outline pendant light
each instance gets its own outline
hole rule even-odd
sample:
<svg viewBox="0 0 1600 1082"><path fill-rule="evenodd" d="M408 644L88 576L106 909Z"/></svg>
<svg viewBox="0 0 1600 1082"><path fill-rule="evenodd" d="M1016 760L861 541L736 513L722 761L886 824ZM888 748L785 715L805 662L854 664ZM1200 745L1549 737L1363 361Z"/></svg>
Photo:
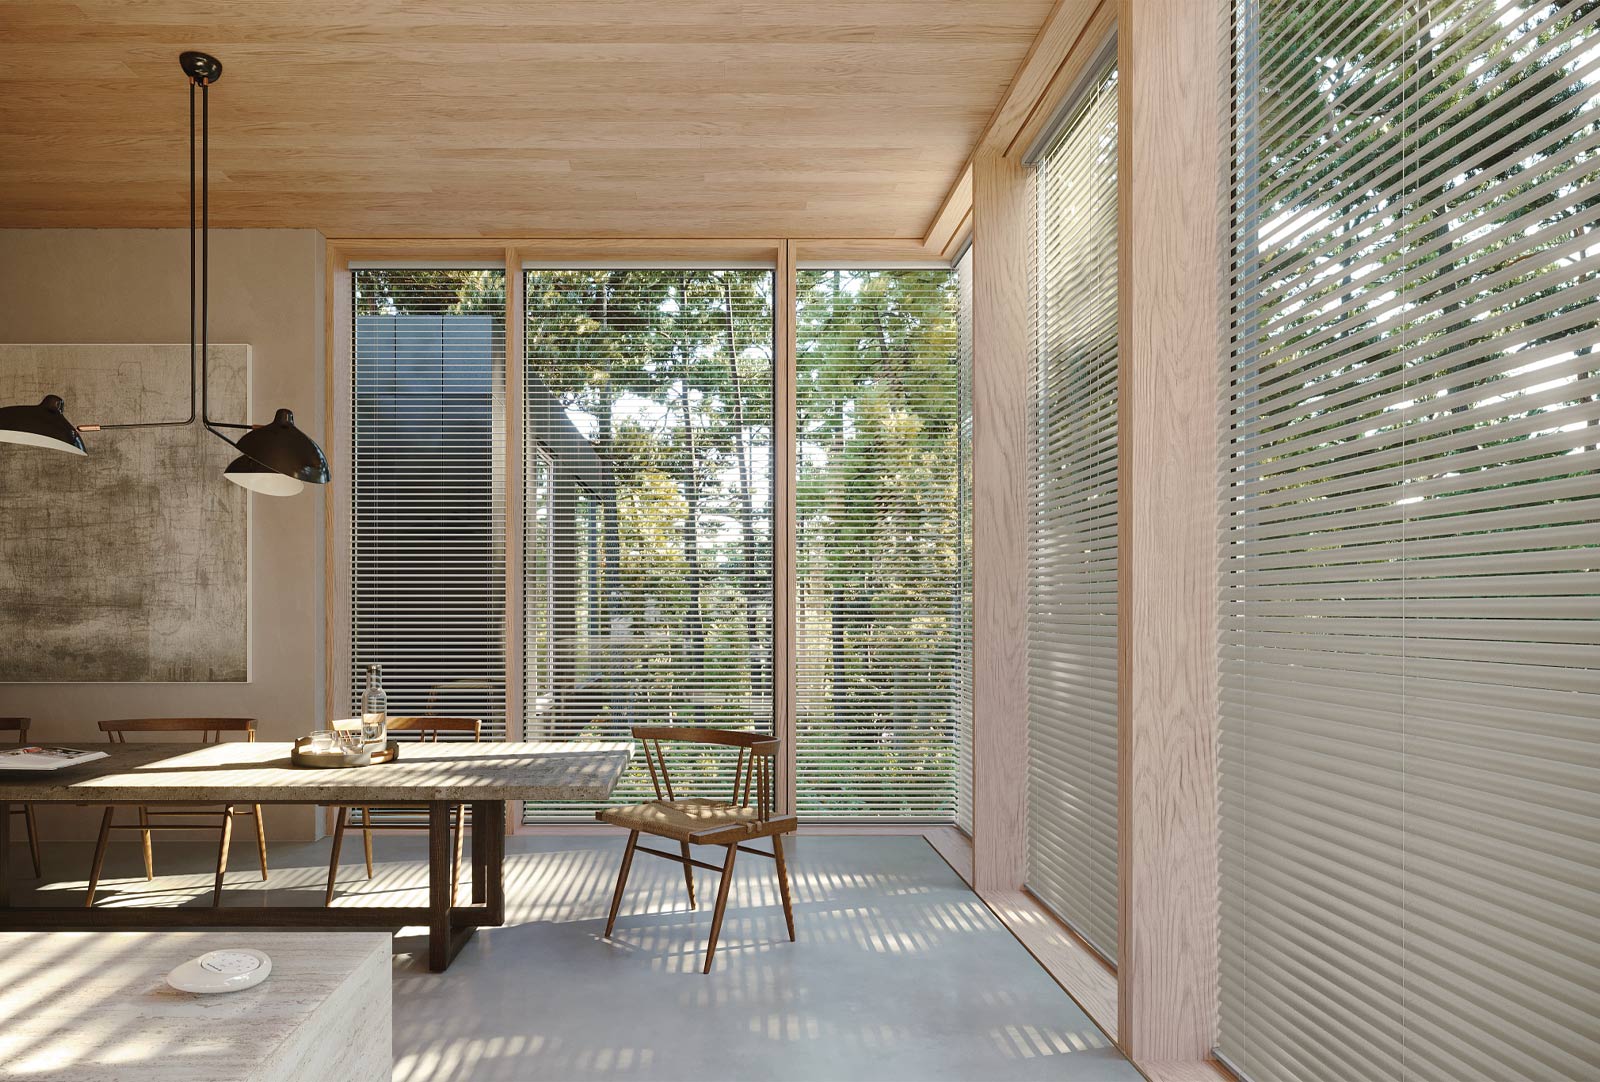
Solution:
<svg viewBox="0 0 1600 1082"><path fill-rule="evenodd" d="M82 456L87 453L78 430L65 416L65 404L61 397L50 393L36 406L19 405L0 407L0 441L62 451Z"/></svg>
<svg viewBox="0 0 1600 1082"><path fill-rule="evenodd" d="M21 405L0 407L0 441L84 455L88 454L80 433L121 429L188 426L198 418L205 429L241 453L224 471L224 478L251 491L274 496L296 495L308 484L326 484L331 478L323 450L295 426L292 411L279 408L271 424L255 425L215 421L209 416L208 344L209 242L209 87L221 77L222 65L214 56L187 50L178 58L190 84L189 232L190 236L190 413L184 420L74 426L66 417L63 398L50 393L36 406ZM199 167L198 291L196 267L196 87L200 96ZM238 439L231 438L224 430L243 431ZM198 298L198 343L196 335Z"/></svg>

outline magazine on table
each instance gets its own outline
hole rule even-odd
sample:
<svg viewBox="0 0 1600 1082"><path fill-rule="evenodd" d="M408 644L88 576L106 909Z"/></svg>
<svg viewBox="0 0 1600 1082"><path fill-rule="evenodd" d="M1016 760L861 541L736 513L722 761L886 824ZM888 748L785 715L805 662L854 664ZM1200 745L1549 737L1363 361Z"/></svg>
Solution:
<svg viewBox="0 0 1600 1082"><path fill-rule="evenodd" d="M105 752L39 745L25 745L0 751L0 771L48 772L108 757Z"/></svg>

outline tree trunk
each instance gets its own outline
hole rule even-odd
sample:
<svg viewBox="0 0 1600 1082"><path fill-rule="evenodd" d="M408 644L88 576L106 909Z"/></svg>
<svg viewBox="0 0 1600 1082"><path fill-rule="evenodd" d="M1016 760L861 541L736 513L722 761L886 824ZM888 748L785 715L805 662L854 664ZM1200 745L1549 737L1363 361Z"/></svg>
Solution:
<svg viewBox="0 0 1600 1082"><path fill-rule="evenodd" d="M690 368L693 356L693 344L680 341L677 346L680 381L680 397L687 463L684 481L686 511L682 533L687 573L687 605L686 616L688 679L691 686L705 680L705 640L701 572L698 551L698 523L699 505L698 450L691 403ZM693 696L691 713L697 722L703 721L703 707L700 696ZM680 279L680 305L687 306L688 281L686 275Z"/></svg>
<svg viewBox="0 0 1600 1082"><path fill-rule="evenodd" d="M750 661L749 684L752 691L763 686L765 675L764 658L756 646L759 640L758 600L756 594L755 540L755 512L749 439L746 427L742 381L738 364L739 348L737 338L732 282L726 275L723 279L729 366L740 492L741 520L740 527L741 545L739 578L745 614L746 637L745 648Z"/></svg>

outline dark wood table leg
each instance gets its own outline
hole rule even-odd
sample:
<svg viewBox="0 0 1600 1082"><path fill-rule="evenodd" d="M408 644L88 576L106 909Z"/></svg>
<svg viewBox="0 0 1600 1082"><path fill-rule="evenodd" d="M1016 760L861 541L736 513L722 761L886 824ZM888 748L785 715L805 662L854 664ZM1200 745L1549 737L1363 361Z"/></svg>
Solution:
<svg viewBox="0 0 1600 1082"><path fill-rule="evenodd" d="M490 825L489 804L482 802L471 804L471 901L476 904L485 903L487 887L487 849L486 840Z"/></svg>
<svg viewBox="0 0 1600 1082"><path fill-rule="evenodd" d="M487 803L486 842L486 870L485 925L502 926L505 922L504 871L506 821L506 805L502 800Z"/></svg>
<svg viewBox="0 0 1600 1082"><path fill-rule="evenodd" d="M11 805L6 802L0 802L0 907L10 907Z"/></svg>
<svg viewBox="0 0 1600 1082"><path fill-rule="evenodd" d="M442 802L431 802L429 806L429 965L432 972L443 972L448 966L451 959L450 886L450 805Z"/></svg>

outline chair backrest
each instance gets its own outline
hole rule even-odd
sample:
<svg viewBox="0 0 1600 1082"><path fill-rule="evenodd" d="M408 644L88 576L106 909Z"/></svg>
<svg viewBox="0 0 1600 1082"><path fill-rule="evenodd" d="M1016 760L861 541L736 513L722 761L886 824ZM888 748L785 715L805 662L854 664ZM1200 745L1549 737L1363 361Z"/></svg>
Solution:
<svg viewBox="0 0 1600 1082"><path fill-rule="evenodd" d="M461 717L398 716L387 718L387 725L390 731L409 731L419 733L422 741L437 742L441 733L452 732L471 732L474 743L481 740L481 719Z"/></svg>
<svg viewBox="0 0 1600 1082"><path fill-rule="evenodd" d="M126 743L126 734L131 733L200 733L202 743L219 742L224 732L243 732L247 741L256 740L255 718L235 718L197 717L192 718L145 718L106 720L98 722L99 729L106 733L111 743Z"/></svg>
<svg viewBox="0 0 1600 1082"><path fill-rule="evenodd" d="M782 739L767 734L699 727L669 726L633 726L632 735L643 743L646 761L657 800L677 800L662 744L667 743L685 743L718 745L737 749L731 802L742 807L755 807L761 820L770 819L775 812L776 789L773 772Z"/></svg>
<svg viewBox="0 0 1600 1082"><path fill-rule="evenodd" d="M14 732L18 734L16 739L19 744L28 744L28 734L32 719L28 717L0 717L0 732Z"/></svg>

